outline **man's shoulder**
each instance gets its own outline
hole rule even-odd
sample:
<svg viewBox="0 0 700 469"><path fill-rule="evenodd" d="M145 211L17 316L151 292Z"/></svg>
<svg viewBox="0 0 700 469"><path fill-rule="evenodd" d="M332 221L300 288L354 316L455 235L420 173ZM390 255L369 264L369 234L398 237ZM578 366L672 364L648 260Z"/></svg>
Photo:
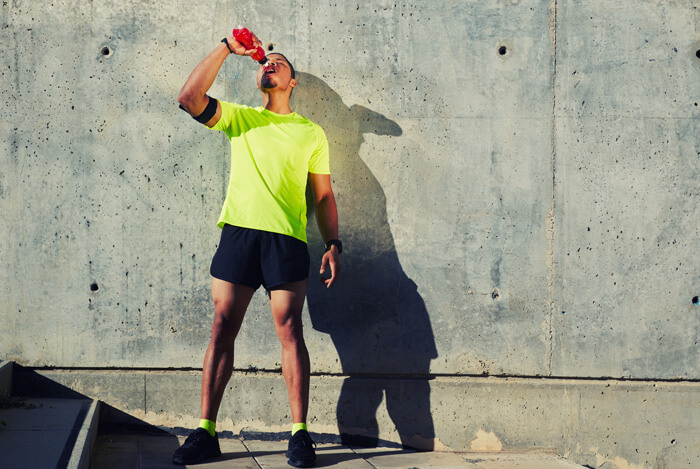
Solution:
<svg viewBox="0 0 700 469"><path fill-rule="evenodd" d="M236 116L240 116L243 113L247 113L248 106L236 103L232 103L224 100L218 100L219 104L221 107L221 114L219 120L210 128L213 130L217 130L225 132L230 137L232 126L237 126L236 121Z"/></svg>
<svg viewBox="0 0 700 469"><path fill-rule="evenodd" d="M301 121L302 121L311 125L318 126L318 124L317 124L306 117L298 113L294 112L295 117Z"/></svg>
<svg viewBox="0 0 700 469"><path fill-rule="evenodd" d="M223 100L218 100L222 106L222 108L225 107L236 110L253 109L253 108L243 104L230 102Z"/></svg>
<svg viewBox="0 0 700 469"><path fill-rule="evenodd" d="M315 133L320 134L324 134L323 128L317 123L302 115L295 112L295 115L299 122L307 125L311 128L312 128Z"/></svg>

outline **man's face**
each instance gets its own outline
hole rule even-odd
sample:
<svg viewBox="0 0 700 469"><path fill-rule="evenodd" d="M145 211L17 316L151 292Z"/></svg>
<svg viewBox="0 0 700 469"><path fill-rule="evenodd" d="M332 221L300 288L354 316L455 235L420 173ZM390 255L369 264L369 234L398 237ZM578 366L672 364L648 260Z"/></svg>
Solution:
<svg viewBox="0 0 700 469"><path fill-rule="evenodd" d="M291 76L291 69L289 64L282 55L276 54L270 54L267 56L268 62L264 65L260 66L257 77L257 85L260 90L268 90L277 88L285 91L287 88L296 86L296 81Z"/></svg>

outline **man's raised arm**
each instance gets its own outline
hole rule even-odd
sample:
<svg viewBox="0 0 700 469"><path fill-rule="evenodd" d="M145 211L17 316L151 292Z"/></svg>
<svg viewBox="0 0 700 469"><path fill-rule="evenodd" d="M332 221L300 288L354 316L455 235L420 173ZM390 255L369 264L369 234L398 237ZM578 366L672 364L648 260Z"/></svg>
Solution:
<svg viewBox="0 0 700 469"><path fill-rule="evenodd" d="M221 104L215 101L210 104L210 98L206 94L212 85L224 61L230 53L238 55L253 55L262 44L256 36L251 33L254 43L254 48L248 50L233 37L232 33L223 41L205 58L193 70L180 91L178 98L181 107L196 119L209 127L213 127L221 117Z"/></svg>

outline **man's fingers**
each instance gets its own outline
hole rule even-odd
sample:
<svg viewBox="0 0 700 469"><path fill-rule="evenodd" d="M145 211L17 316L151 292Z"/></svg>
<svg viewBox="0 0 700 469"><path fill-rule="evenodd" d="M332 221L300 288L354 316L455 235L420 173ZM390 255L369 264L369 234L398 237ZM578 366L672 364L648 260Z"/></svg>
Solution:
<svg viewBox="0 0 700 469"><path fill-rule="evenodd" d="M320 273L325 273L327 267L329 262L327 254L322 257L322 261L320 269Z"/></svg>
<svg viewBox="0 0 700 469"><path fill-rule="evenodd" d="M338 261L337 253L336 255L331 249L323 255L321 264L320 273L325 275L330 265L330 277L326 277L322 276L320 280L325 283L328 288L334 283L336 278L340 272L340 264Z"/></svg>
<svg viewBox="0 0 700 469"><path fill-rule="evenodd" d="M340 266L335 262L332 259L330 262L331 273L331 277L325 281L327 288L331 288L330 287L334 282L340 270Z"/></svg>

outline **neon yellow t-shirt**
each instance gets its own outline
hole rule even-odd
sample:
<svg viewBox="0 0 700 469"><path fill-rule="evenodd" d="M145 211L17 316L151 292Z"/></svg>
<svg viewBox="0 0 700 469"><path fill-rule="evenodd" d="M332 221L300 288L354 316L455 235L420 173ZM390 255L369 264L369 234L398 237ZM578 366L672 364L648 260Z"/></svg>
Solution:
<svg viewBox="0 0 700 469"><path fill-rule="evenodd" d="M231 170L227 194L217 225L222 228L226 224L289 235L306 242L306 205L305 190L309 173L330 174L328 144L325 134L320 126L295 113L284 115L274 113L261 107L252 108L247 106L220 101L222 108L221 118L212 129L224 131L231 142Z"/></svg>

